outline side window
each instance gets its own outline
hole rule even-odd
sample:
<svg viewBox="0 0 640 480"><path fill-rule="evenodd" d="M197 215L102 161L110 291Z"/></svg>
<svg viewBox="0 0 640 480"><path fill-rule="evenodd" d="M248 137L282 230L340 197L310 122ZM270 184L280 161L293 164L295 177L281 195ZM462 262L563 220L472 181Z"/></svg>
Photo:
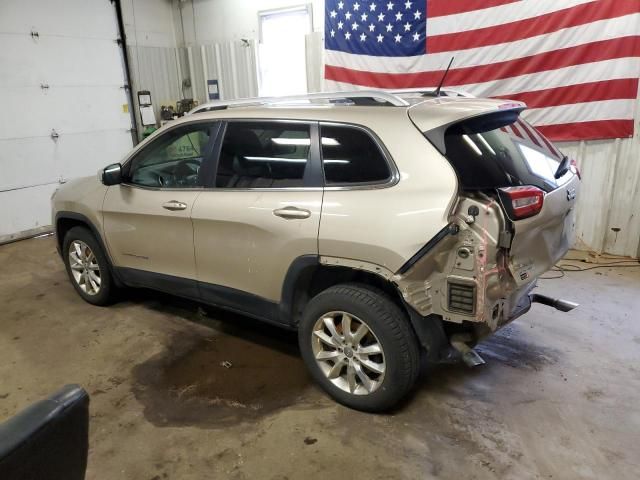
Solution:
<svg viewBox="0 0 640 480"><path fill-rule="evenodd" d="M202 186L199 173L210 137L211 124L205 124L199 123L176 128L163 134L140 152L132 159L127 181L132 184L151 187L174 188L192 188Z"/></svg>
<svg viewBox="0 0 640 480"><path fill-rule="evenodd" d="M388 164L380 149L370 135L362 130L351 127L341 126L321 126L322 157L326 185L358 184L383 182L391 178L391 172Z"/></svg>
<svg viewBox="0 0 640 480"><path fill-rule="evenodd" d="M304 186L303 178L309 161L310 143L310 126L303 124L272 122L238 122L228 123L220 154L216 177L216 187L223 188L279 188Z"/></svg>

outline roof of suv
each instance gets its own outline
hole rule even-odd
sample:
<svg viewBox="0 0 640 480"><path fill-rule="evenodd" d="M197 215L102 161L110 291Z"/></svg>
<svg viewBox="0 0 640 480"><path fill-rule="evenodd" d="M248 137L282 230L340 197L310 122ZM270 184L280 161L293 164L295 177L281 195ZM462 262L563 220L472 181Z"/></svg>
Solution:
<svg viewBox="0 0 640 480"><path fill-rule="evenodd" d="M168 124L174 125L199 119L272 119L341 122L365 125L387 123L393 119L398 121L410 119L423 132L475 116L502 110L522 110L526 108L525 103L503 100L474 98L464 92L448 90L445 96L434 96L433 91L427 90L409 90L393 92L371 90L352 92L334 92L287 97L273 97L211 102L197 107L185 116ZM207 108L211 110L198 111Z"/></svg>

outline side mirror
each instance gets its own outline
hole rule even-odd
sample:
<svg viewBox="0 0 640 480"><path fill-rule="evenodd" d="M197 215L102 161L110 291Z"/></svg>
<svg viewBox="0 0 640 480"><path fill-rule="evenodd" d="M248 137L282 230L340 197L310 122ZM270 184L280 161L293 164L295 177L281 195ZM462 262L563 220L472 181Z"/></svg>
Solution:
<svg viewBox="0 0 640 480"><path fill-rule="evenodd" d="M119 163L115 163L108 166L103 169L101 173L100 179L103 184L107 186L114 185L122 183L122 167Z"/></svg>

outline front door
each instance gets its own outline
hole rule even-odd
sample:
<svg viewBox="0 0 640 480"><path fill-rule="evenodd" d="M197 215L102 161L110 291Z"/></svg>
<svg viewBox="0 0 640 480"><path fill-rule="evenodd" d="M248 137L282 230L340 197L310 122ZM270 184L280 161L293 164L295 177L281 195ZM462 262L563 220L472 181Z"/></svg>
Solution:
<svg viewBox="0 0 640 480"><path fill-rule="evenodd" d="M179 285L179 278L186 280L187 291L177 292L193 296L197 296L192 224L190 215L195 202L202 189L207 163L219 124L215 122L198 122L176 127L163 133L139 151L123 168L124 184L109 187L103 203L104 225L106 241L115 266L120 267L125 278L133 283L164 289L173 282Z"/></svg>
<svg viewBox="0 0 640 480"><path fill-rule="evenodd" d="M264 317L270 317L268 310L280 302L283 284L288 268L296 258L306 255L318 255L317 241L322 200L322 181L317 148L312 146L312 138L317 138L317 124L304 122L230 121L226 127L217 164L214 188L204 191L197 199L192 212L197 275L203 300L214 303L223 302L242 311Z"/></svg>

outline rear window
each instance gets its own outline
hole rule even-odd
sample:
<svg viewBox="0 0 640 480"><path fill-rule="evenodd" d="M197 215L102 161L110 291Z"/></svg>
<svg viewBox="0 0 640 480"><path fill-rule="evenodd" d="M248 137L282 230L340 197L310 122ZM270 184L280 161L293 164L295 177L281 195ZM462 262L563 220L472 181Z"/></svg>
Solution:
<svg viewBox="0 0 640 480"><path fill-rule="evenodd" d="M571 176L570 172L559 179L555 179L554 175L563 157L557 148L537 130L514 113L500 112L465 121L448 128L445 133L445 155L456 171L463 188L467 190L488 190L503 187L526 185L536 186L548 192L567 182Z"/></svg>

